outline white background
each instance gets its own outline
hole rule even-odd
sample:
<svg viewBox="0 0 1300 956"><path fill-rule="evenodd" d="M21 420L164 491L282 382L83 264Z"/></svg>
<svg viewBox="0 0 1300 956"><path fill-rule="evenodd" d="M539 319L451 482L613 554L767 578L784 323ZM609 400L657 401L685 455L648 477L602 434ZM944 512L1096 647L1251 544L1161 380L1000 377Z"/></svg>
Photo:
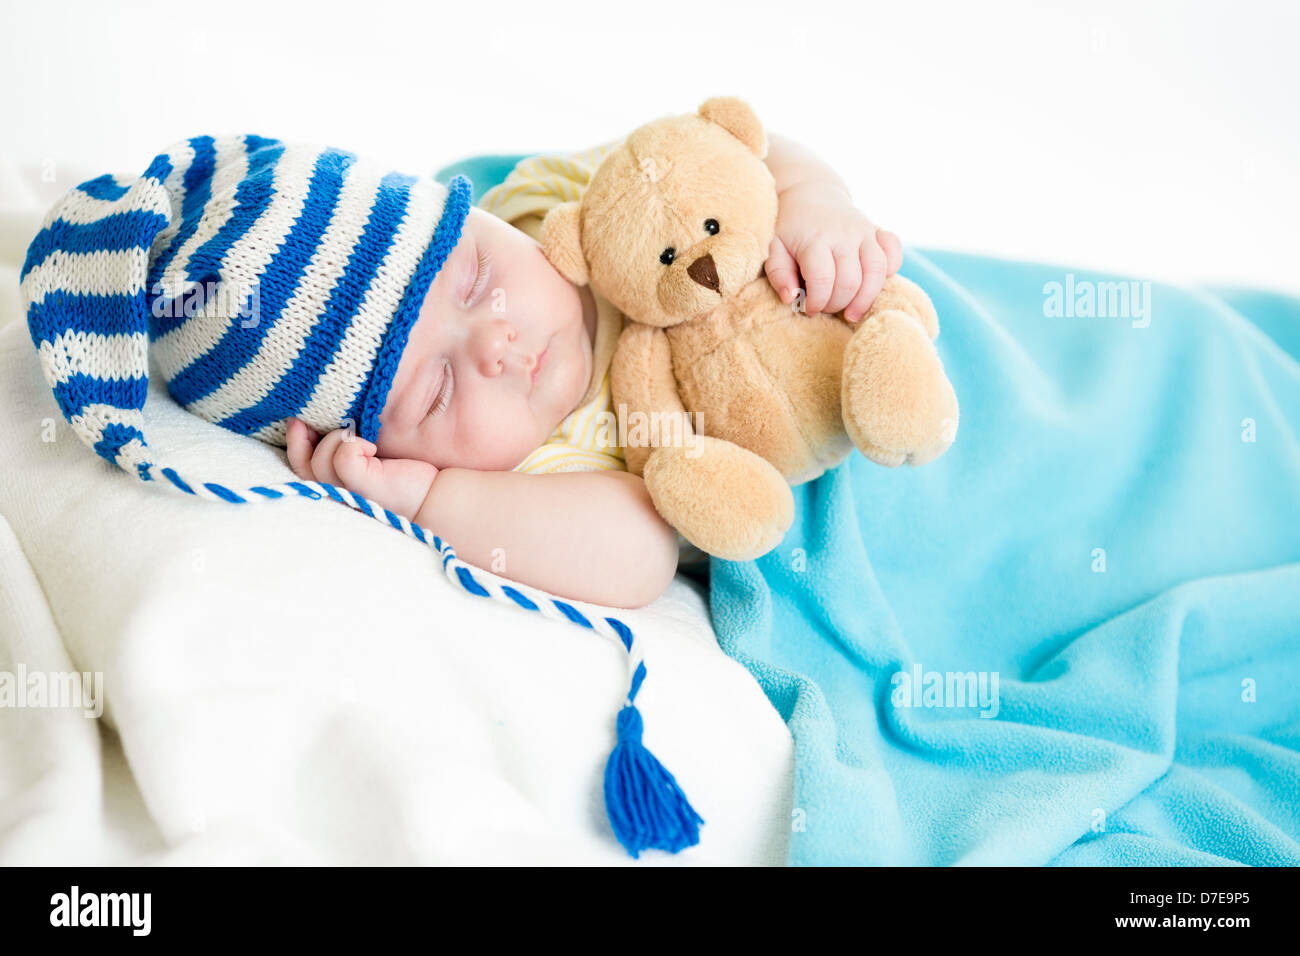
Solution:
<svg viewBox="0 0 1300 956"><path fill-rule="evenodd" d="M459 2L455 3L340 2L74 3L0 1L0 158L98 172L142 171L153 155L175 139L203 133L247 132L328 142L421 173L473 153L576 149L615 137L659 115L694 110L708 95L731 94L747 99L770 129L798 138L829 161L849 182L861 207L909 243L1112 269L1147 278L1197 282L1236 281L1297 290L1300 208L1300 8L1284 3L829 3L804 0L782 3Z"/></svg>

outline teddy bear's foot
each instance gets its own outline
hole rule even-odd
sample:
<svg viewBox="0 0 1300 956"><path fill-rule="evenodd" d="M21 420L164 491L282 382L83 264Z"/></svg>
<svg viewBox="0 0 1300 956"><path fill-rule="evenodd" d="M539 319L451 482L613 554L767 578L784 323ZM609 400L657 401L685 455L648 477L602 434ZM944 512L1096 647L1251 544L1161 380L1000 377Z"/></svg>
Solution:
<svg viewBox="0 0 1300 956"><path fill-rule="evenodd" d="M788 484L777 469L755 453L725 440L696 435L689 446L660 447L651 452L642 475L659 514L700 550L723 559L739 561L755 559L776 547L793 521L793 497Z"/></svg>
<svg viewBox="0 0 1300 956"><path fill-rule="evenodd" d="M927 329L915 314L897 309L872 310L845 347L842 383L842 412L845 429L857 448L871 461L890 467L925 464L942 454L955 438L958 419L957 399Z"/></svg>

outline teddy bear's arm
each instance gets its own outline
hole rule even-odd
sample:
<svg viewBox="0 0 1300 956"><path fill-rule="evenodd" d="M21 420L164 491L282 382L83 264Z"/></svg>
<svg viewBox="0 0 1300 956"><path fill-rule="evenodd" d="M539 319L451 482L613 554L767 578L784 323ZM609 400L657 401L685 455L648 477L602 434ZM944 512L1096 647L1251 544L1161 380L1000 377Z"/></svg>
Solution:
<svg viewBox="0 0 1300 956"><path fill-rule="evenodd" d="M644 325L632 324L622 332L611 366L611 389L617 413L627 431L629 439L624 451L628 470L635 475L642 475L646 461L653 448L647 444L637 444L634 440L637 433L635 416L642 416L642 422L648 422L652 416L680 416L683 429L691 429L691 423L680 398L673 370L670 343L662 329Z"/></svg>

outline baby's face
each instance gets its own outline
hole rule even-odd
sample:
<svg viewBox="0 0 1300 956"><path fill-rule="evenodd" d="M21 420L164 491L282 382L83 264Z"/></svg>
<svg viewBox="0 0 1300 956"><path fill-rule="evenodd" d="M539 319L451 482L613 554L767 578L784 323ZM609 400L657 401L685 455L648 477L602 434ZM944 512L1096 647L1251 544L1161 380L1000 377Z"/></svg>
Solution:
<svg viewBox="0 0 1300 956"><path fill-rule="evenodd" d="M379 457L423 460L440 468L455 467L483 470L510 470L544 441L584 395L591 376L595 310L589 289L572 285L548 261L537 242L525 233L480 208L471 208L458 242L430 286L402 356L383 412L376 444Z"/></svg>

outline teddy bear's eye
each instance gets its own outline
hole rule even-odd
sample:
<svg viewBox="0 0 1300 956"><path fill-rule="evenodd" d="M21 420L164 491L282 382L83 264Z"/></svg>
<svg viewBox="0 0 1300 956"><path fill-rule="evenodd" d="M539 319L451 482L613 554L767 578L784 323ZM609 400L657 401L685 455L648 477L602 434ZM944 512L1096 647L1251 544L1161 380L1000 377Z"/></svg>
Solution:
<svg viewBox="0 0 1300 956"><path fill-rule="evenodd" d="M674 247L667 247L661 254L659 261L665 265L671 265L675 259L676 253Z"/></svg>
<svg viewBox="0 0 1300 956"><path fill-rule="evenodd" d="M704 221L704 227L707 232L712 235L716 235L720 230L720 226L716 219L710 218Z"/></svg>

